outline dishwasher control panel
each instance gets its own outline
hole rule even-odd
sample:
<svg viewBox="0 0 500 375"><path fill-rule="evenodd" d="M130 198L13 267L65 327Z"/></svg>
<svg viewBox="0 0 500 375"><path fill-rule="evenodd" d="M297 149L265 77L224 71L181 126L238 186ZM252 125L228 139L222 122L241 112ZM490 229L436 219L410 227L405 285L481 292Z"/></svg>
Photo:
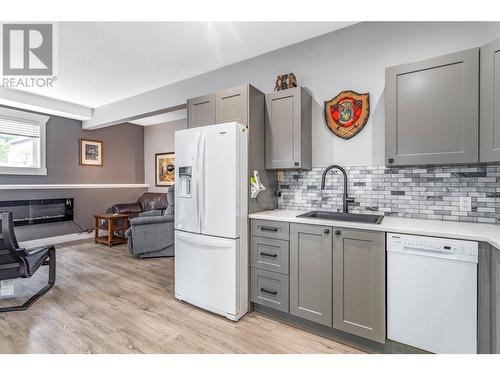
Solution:
<svg viewBox="0 0 500 375"><path fill-rule="evenodd" d="M438 258L443 258L467 261L477 263L478 259L478 242L474 241L460 240L447 238L419 236L395 233L387 233L387 250L391 251L409 253L417 255L425 255L434 256Z"/></svg>

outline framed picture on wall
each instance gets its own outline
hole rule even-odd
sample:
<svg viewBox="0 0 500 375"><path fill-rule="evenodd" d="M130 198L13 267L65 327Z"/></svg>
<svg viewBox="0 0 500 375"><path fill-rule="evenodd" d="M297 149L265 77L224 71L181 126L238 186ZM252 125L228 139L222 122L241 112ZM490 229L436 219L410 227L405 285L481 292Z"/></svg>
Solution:
<svg viewBox="0 0 500 375"><path fill-rule="evenodd" d="M80 165L89 166L103 166L103 142L95 140L79 139L80 146L79 144Z"/></svg>
<svg viewBox="0 0 500 375"><path fill-rule="evenodd" d="M165 153L159 153L155 154L155 172L156 186L160 187L163 186L169 186L175 183L175 152L167 152Z"/></svg>

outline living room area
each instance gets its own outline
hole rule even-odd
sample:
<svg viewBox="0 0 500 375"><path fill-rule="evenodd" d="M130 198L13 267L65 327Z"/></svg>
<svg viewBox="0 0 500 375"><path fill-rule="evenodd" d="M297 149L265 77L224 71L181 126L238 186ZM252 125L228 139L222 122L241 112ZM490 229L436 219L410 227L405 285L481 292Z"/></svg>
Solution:
<svg viewBox="0 0 500 375"><path fill-rule="evenodd" d="M71 266L72 262L86 262L78 257L92 256L97 259L104 257L100 264L107 264L108 273L118 264L132 279L134 267L124 265L140 258L174 256L173 233L174 227L173 182L174 144L174 131L186 126L185 120L145 125L125 123L94 130L83 130L81 121L60 116L48 115L13 107L0 106L0 170L0 210L13 212L14 238L20 248L40 248L54 244L58 249L58 281L46 298L56 295L64 284L64 269L71 273L71 283L84 276L83 268ZM43 266L32 278L11 280L9 285L3 281L0 309L21 305L46 283L48 268ZM158 263L173 269L172 261L156 259L136 267L145 268L141 280L147 279ZM9 319L23 318L17 314L3 314L2 324L12 323ZM17 352L7 341L2 340L2 352ZM72 253L72 248L74 252L71 261L64 259ZM38 303L43 307L43 297ZM159 164L160 172L154 173ZM110 229L107 224L116 224ZM21 353L27 349L18 348Z"/></svg>
<svg viewBox="0 0 500 375"><path fill-rule="evenodd" d="M172 169L174 158L173 140L175 131L182 123L156 125L150 128L130 123L121 124L96 130L82 130L81 121L55 116L40 116L42 121L33 126L30 120L36 115L31 112L0 106L2 122L2 174L0 178L2 193L0 208L14 210L18 242L41 245L41 241L56 243L86 238L95 228L94 215L109 213L129 214L130 219L143 211L164 210L168 205L166 193L169 187L173 185L173 170L158 177L169 181L155 181L155 154L163 155L157 162L165 164L162 168L166 171L167 163ZM161 146L153 143L159 129L163 134ZM39 159L41 168L31 171L25 164L36 164ZM23 142L29 144L30 149L21 148ZM29 132L37 133L35 137L25 136ZM138 204L128 206L118 205L132 202ZM91 154L95 149L96 155ZM37 146L44 143L44 147Z"/></svg>
<svg viewBox="0 0 500 375"><path fill-rule="evenodd" d="M29 278L16 278L12 285L3 284L0 310L19 305L23 311L0 314L0 353L238 353L242 351L258 353L311 351L317 353L357 353L363 350L338 343L332 346L329 340L259 315L250 316L238 324L238 332L249 334L234 335L234 322L192 307L175 299L175 247L173 243L174 215L173 193L175 188L169 168L174 161L174 133L188 126L182 112L149 116L129 122L94 130L84 130L80 121L59 116L40 114L11 107L1 106L0 119L28 116L41 116L40 141L46 140L46 175L0 175L2 210L15 212L14 238L18 248L42 249L55 245L57 260L57 281L40 296L37 291L45 289L53 266L37 268ZM98 144L96 165L84 165L85 140ZM108 223L115 223L113 240L109 242ZM274 335L276 329L283 334L281 338ZM5 215L1 224L9 222ZM255 334L262 338L255 342ZM57 215L58 209L65 215ZM99 240L95 238L98 228ZM293 342L287 339L291 334Z"/></svg>

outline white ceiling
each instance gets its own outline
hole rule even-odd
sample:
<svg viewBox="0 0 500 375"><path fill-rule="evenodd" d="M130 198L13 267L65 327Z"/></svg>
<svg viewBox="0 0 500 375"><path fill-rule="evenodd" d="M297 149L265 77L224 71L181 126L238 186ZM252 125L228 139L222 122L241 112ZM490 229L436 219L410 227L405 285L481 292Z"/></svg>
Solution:
<svg viewBox="0 0 500 375"><path fill-rule="evenodd" d="M26 90L34 93L94 108L194 76L295 43L348 26L355 22L171 22L63 22L58 24L58 34L57 81L54 88Z"/></svg>

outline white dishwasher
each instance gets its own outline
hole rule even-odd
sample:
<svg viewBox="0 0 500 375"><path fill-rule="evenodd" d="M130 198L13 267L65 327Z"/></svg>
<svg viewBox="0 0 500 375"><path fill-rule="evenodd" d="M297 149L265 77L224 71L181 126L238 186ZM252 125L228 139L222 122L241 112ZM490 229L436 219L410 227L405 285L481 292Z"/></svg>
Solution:
<svg viewBox="0 0 500 375"><path fill-rule="evenodd" d="M392 340L435 353L477 353L477 278L478 242L440 238L387 233L387 337Z"/></svg>

